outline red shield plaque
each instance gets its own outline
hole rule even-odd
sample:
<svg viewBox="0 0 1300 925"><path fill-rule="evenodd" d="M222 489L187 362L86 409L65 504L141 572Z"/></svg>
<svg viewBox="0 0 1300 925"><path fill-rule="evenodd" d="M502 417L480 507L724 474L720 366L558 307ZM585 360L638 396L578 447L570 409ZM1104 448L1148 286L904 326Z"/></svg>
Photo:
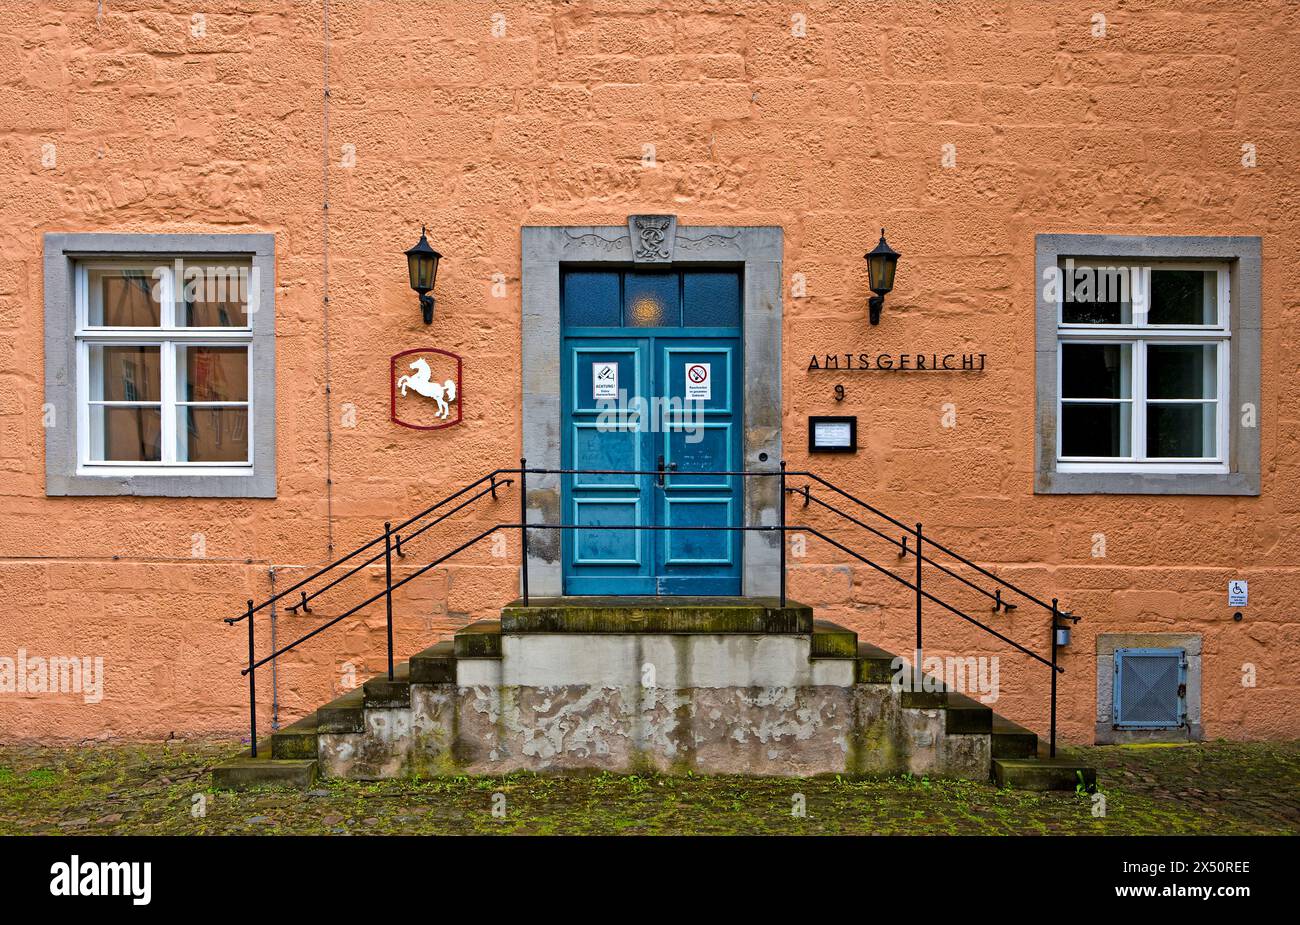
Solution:
<svg viewBox="0 0 1300 925"><path fill-rule="evenodd" d="M390 416L394 423L416 430L436 430L452 426L462 421L462 360L457 354L435 348L418 348L400 352L390 357Z"/></svg>

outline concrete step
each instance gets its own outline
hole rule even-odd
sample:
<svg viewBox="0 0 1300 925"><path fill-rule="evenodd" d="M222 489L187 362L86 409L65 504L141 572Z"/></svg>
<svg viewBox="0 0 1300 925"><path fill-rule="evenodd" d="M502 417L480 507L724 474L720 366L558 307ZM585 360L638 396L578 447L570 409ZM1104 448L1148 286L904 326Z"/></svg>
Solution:
<svg viewBox="0 0 1300 925"><path fill-rule="evenodd" d="M409 664L409 679L411 683L432 684L456 683L456 676L454 642L448 638L411 657Z"/></svg>
<svg viewBox="0 0 1300 925"><path fill-rule="evenodd" d="M318 720L317 713L313 712L284 728L273 733L271 740L271 756L275 759L315 759L318 754Z"/></svg>
<svg viewBox="0 0 1300 925"><path fill-rule="evenodd" d="M1095 789L1097 778L1096 770L1065 758L1047 759L1021 759L999 758L993 760L993 776L997 786L1040 791L1056 790L1073 791L1081 783L1090 790Z"/></svg>
<svg viewBox="0 0 1300 925"><path fill-rule="evenodd" d="M858 645L856 633L828 620L814 620L811 638L810 658L846 658L851 659L856 657Z"/></svg>
<svg viewBox="0 0 1300 925"><path fill-rule="evenodd" d="M403 662L394 666L394 678L389 680L386 672L363 683L364 696L362 705L366 708L384 709L399 708L410 708L410 692L409 663Z"/></svg>
<svg viewBox="0 0 1300 925"><path fill-rule="evenodd" d="M358 687L316 710L318 731L324 733L364 733L364 703L365 693L363 687Z"/></svg>
<svg viewBox="0 0 1300 925"><path fill-rule="evenodd" d="M1036 757L1038 741L1035 733L997 714L993 714L991 731L991 754L994 759L1002 758L1023 759Z"/></svg>
<svg viewBox="0 0 1300 925"><path fill-rule="evenodd" d="M254 759L248 751L216 767L212 770L212 780L215 787L228 790L243 790L256 787L275 787L307 790L315 783L318 773L318 763L316 759L278 759L271 757L272 748L270 743L259 743L259 755Z"/></svg>
<svg viewBox="0 0 1300 925"><path fill-rule="evenodd" d="M510 634L545 633L591 633L808 634L813 631L812 607L789 600L784 607L776 598L690 597L628 597L531 598L528 606L518 599L502 609L501 629Z"/></svg>
<svg viewBox="0 0 1300 925"><path fill-rule="evenodd" d="M955 692L948 692L944 706L945 714L945 731L947 735L968 734L987 735L991 734L993 715L991 708L966 695Z"/></svg>
<svg viewBox="0 0 1300 925"><path fill-rule="evenodd" d="M456 658L502 658L501 640L502 624L497 620L484 620L470 624L456 632L453 642L453 650Z"/></svg>
<svg viewBox="0 0 1300 925"><path fill-rule="evenodd" d="M895 674L894 662L895 656L891 653L866 643L859 642L856 651L856 679L858 683L879 684L891 683Z"/></svg>
<svg viewBox="0 0 1300 925"><path fill-rule="evenodd" d="M949 693L940 686L933 690L903 690L900 695L901 707L911 709L942 709L946 707L948 701Z"/></svg>

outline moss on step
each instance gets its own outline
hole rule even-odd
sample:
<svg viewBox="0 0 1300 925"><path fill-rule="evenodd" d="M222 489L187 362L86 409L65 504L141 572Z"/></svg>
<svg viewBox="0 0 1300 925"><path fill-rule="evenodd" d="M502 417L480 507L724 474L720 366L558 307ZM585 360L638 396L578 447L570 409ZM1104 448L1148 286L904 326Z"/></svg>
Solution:
<svg viewBox="0 0 1300 925"><path fill-rule="evenodd" d="M856 658L858 646L856 633L830 621L822 620L814 620L810 656L814 658Z"/></svg>
<svg viewBox="0 0 1300 925"><path fill-rule="evenodd" d="M502 658L501 637L501 621L485 620L470 624L457 632L454 637L453 650L456 658Z"/></svg>
<svg viewBox="0 0 1300 925"><path fill-rule="evenodd" d="M540 633L687 633L713 634L747 633L806 634L813 632L812 608L790 601L783 608L777 599L757 598L676 598L624 597L612 598L532 599L527 607L517 600L502 610L501 631L513 634Z"/></svg>
<svg viewBox="0 0 1300 925"><path fill-rule="evenodd" d="M997 786L1039 791L1056 790L1070 791L1082 788L1090 791L1096 789L1097 781L1096 769L1066 758L1046 759L1000 759L993 760L993 776Z"/></svg>
<svg viewBox="0 0 1300 925"><path fill-rule="evenodd" d="M246 752L213 768L212 773L213 786L219 789L234 790L243 790L256 787L275 787L306 790L317 780L318 762L314 759L277 759L270 757L271 750L270 743L259 744L259 755L255 758Z"/></svg>
<svg viewBox="0 0 1300 925"><path fill-rule="evenodd" d="M409 679L411 683L428 684L454 683L456 679L454 640L444 640L411 657L409 664Z"/></svg>
<svg viewBox="0 0 1300 925"><path fill-rule="evenodd" d="M317 713L313 712L290 725L273 733L271 740L271 756L275 759L315 759L318 754L318 720Z"/></svg>

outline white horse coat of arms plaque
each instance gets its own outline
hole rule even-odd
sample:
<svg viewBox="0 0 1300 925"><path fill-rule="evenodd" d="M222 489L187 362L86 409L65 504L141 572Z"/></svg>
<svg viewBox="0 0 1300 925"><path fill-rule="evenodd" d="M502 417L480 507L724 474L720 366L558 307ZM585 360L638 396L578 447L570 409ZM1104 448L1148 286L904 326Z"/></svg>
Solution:
<svg viewBox="0 0 1300 925"><path fill-rule="evenodd" d="M402 426L419 430L441 429L462 422L461 383L462 362L458 355L435 348L418 348L394 354L390 359L391 420Z"/></svg>

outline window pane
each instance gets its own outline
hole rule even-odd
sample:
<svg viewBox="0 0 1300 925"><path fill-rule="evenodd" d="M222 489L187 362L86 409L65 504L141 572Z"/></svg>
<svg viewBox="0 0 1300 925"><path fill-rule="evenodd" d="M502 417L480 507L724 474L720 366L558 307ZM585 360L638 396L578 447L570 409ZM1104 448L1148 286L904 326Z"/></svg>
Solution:
<svg viewBox="0 0 1300 925"><path fill-rule="evenodd" d="M90 459L97 461L161 461L161 413L159 407L129 407L96 405L90 407Z"/></svg>
<svg viewBox="0 0 1300 925"><path fill-rule="evenodd" d="M1217 397L1216 345L1194 344L1160 345L1152 344L1147 347L1147 392L1150 399L1208 399Z"/></svg>
<svg viewBox="0 0 1300 925"><path fill-rule="evenodd" d="M248 349L243 347L190 346L177 348L177 400L192 402L227 402L248 400Z"/></svg>
<svg viewBox="0 0 1300 925"><path fill-rule="evenodd" d="M564 276L563 315L563 324L573 326L620 326L619 274L615 272L572 271Z"/></svg>
<svg viewBox="0 0 1300 925"><path fill-rule="evenodd" d="M1150 403L1147 407L1147 457L1158 458L1216 457L1215 403L1190 403L1168 404Z"/></svg>
<svg viewBox="0 0 1300 925"><path fill-rule="evenodd" d="M1128 267L1100 266L1074 266L1072 275L1063 266L1062 321L1068 324L1132 324L1132 287L1133 269Z"/></svg>
<svg viewBox="0 0 1300 925"><path fill-rule="evenodd" d="M741 314L739 274L732 272L687 272L683 279L683 324L687 326L716 326L739 327Z"/></svg>
<svg viewBox="0 0 1300 925"><path fill-rule="evenodd" d="M1062 365L1062 398L1129 398L1132 394L1132 346L1128 344L1083 344L1065 343L1061 345Z"/></svg>
<svg viewBox="0 0 1300 925"><path fill-rule="evenodd" d="M1068 457L1131 457L1131 404L1126 402L1111 403L1063 404L1061 414L1062 455Z"/></svg>
<svg viewBox="0 0 1300 925"><path fill-rule="evenodd" d="M91 345L90 350L90 399L96 401L133 401L156 402L160 400L160 350L159 346L125 345Z"/></svg>
<svg viewBox="0 0 1300 925"><path fill-rule="evenodd" d="M151 270L140 268L108 268L87 270L88 324L94 326L123 327L158 327L161 323L160 291Z"/></svg>
<svg viewBox="0 0 1300 925"><path fill-rule="evenodd" d="M1147 323L1154 325L1212 325L1218 323L1218 298L1217 271L1151 269L1150 311Z"/></svg>
<svg viewBox="0 0 1300 925"><path fill-rule="evenodd" d="M251 271L248 265L186 261L182 265L182 280L178 290L178 324L185 326L214 327L248 327L251 321L248 310L251 283Z"/></svg>
<svg viewBox="0 0 1300 925"><path fill-rule="evenodd" d="M681 325L681 316L678 287L679 276L675 273L642 273L628 272L625 277L625 298L624 325L630 327L676 327Z"/></svg>
<svg viewBox="0 0 1300 925"><path fill-rule="evenodd" d="M182 406L177 409L177 457L179 461L200 462L248 462L248 408L213 408Z"/></svg>

